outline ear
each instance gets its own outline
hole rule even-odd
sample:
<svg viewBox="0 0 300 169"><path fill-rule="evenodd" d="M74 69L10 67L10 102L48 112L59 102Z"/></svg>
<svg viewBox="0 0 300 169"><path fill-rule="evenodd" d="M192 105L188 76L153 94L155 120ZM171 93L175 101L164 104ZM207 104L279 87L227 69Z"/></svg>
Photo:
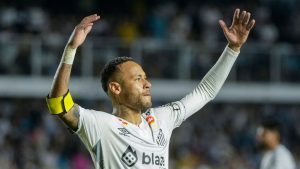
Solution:
<svg viewBox="0 0 300 169"><path fill-rule="evenodd" d="M119 95L121 91L121 87L119 83L117 82L109 82L108 87L108 88L112 94L117 95Z"/></svg>

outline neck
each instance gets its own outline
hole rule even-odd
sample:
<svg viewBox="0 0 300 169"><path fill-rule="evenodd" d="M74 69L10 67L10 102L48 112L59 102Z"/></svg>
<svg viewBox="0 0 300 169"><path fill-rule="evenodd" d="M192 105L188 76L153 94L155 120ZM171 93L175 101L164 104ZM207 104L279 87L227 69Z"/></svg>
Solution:
<svg viewBox="0 0 300 169"><path fill-rule="evenodd" d="M127 121L136 125L139 125L141 122L141 111L135 110L130 108L123 105L118 105L120 106L114 106L113 113L116 116L126 120Z"/></svg>

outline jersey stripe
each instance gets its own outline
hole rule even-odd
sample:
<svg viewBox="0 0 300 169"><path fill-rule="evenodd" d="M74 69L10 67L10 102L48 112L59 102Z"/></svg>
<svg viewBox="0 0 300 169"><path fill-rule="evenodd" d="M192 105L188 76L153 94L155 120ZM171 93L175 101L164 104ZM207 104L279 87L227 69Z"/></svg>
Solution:
<svg viewBox="0 0 300 169"><path fill-rule="evenodd" d="M98 165L96 169L104 169L103 158L103 153L102 149L101 140L99 140L95 147L93 149L93 153L95 154L96 158L96 163L100 164ZM100 168L98 168L99 165Z"/></svg>

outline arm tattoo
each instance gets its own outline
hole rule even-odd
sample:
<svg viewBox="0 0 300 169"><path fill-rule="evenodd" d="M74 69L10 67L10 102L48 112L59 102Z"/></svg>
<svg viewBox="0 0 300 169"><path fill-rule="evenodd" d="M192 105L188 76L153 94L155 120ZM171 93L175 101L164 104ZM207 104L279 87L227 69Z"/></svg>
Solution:
<svg viewBox="0 0 300 169"><path fill-rule="evenodd" d="M73 109L73 116L71 120L71 126L70 124L68 128L69 130L72 134L78 129L79 118L80 116L79 110L79 106L76 104L74 104Z"/></svg>
<svg viewBox="0 0 300 169"><path fill-rule="evenodd" d="M76 104L74 104L73 108L69 111L73 111L72 112L66 113L62 115L59 115L60 118L64 123L67 127L67 128L71 130L68 131L73 131L70 133L72 133L77 130L79 121L80 113L79 114L80 109L79 111L79 106Z"/></svg>
<svg viewBox="0 0 300 169"><path fill-rule="evenodd" d="M79 120L80 115L79 111L79 107L76 103L74 106L74 110L73 113L75 118Z"/></svg>

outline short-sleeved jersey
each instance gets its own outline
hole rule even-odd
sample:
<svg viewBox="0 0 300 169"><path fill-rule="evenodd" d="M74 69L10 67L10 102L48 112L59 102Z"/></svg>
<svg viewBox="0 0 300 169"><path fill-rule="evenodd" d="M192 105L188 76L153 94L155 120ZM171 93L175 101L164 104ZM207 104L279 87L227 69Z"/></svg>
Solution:
<svg viewBox="0 0 300 169"><path fill-rule="evenodd" d="M173 129L179 126L187 118L199 110L208 102L214 98L220 89L229 73L233 64L239 54L226 47L218 61L202 80L194 90L179 101L173 102L167 105L150 109L141 115L141 125L135 125L125 120L105 112L90 110L79 107L80 118L79 119L78 129L76 132L89 151L93 160L96 169L167 169L169 164L169 145L171 136Z"/></svg>

